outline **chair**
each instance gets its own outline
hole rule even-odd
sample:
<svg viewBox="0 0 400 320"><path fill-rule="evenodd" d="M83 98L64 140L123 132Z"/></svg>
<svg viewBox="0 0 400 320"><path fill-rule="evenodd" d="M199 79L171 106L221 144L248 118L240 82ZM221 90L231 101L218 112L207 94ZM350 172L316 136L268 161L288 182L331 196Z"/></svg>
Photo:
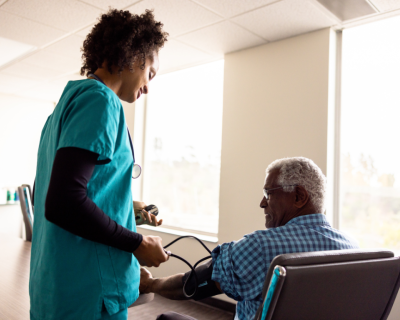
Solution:
<svg viewBox="0 0 400 320"><path fill-rule="evenodd" d="M32 233L33 229L34 215L32 203L32 195L30 186L26 184L23 185L19 187L18 188L18 193L20 200L20 204L23 217L23 219L25 227L26 241L32 241Z"/></svg>
<svg viewBox="0 0 400 320"><path fill-rule="evenodd" d="M369 250L337 250L314 252L285 254L275 257L270 266L267 274L262 295L263 303L258 310L254 320L278 320L287 319L296 320L331 319L352 320L356 319L371 320L385 320L389 315L400 285L400 258L389 251Z"/></svg>

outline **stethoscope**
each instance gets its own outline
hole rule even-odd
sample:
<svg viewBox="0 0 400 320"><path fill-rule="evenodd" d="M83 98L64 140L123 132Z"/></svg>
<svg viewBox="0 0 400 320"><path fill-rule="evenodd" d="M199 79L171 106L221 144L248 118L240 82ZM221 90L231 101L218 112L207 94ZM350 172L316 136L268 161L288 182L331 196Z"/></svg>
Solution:
<svg viewBox="0 0 400 320"><path fill-rule="evenodd" d="M132 171L132 179L136 179L140 177L142 170L141 166L135 163L135 158L133 145L131 136L128 127L127 129L128 135L133 159L134 165ZM89 72L88 77L91 77L98 81L102 83L106 86L106 85L101 78L96 75L92 73L90 73Z"/></svg>
<svg viewBox="0 0 400 320"><path fill-rule="evenodd" d="M183 293L186 298L191 298L196 294L198 285L198 278L195 269L200 263L211 258L211 252L201 240L193 236L182 236L167 244L164 248L165 253L168 255L178 259L182 261L190 267L191 271L183 286ZM166 249L173 244L184 238L192 238L198 241L210 255L203 258L196 262L193 267L188 261L181 257L172 253L171 251L167 251ZM188 294L186 291L186 287L189 281L194 274L195 288L193 294ZM138 164L134 164L132 174L132 179L137 179L141 174L142 169ZM158 208L154 205L150 205L144 209L148 209L147 211L157 216L158 212ZM127 130L131 149L134 163L135 159L133 145L130 133L128 127ZM101 78L91 72L87 77L91 77L100 82L106 85Z"/></svg>

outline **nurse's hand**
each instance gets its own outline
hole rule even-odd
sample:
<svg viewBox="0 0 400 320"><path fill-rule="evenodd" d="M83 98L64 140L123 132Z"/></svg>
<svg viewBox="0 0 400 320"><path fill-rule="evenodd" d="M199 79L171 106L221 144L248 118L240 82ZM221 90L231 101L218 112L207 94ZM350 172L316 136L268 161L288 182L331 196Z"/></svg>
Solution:
<svg viewBox="0 0 400 320"><path fill-rule="evenodd" d="M136 225L141 225L146 224L152 226L159 226L161 225L163 221L162 219L158 220L157 221L157 217L155 215L151 214L143 209L144 210L140 211L137 215L135 212L135 217Z"/></svg>
<svg viewBox="0 0 400 320"><path fill-rule="evenodd" d="M162 239L157 236L147 236L143 235L143 239L140 245L133 253L137 259L140 265L150 267L158 267L162 263L168 261L169 257L165 252L162 245Z"/></svg>
<svg viewBox="0 0 400 320"><path fill-rule="evenodd" d="M136 225L141 225L146 224L152 226L159 226L161 225L163 221L162 219L158 220L157 219L155 215L151 214L145 210L144 209L147 205L143 202L137 201L133 201Z"/></svg>

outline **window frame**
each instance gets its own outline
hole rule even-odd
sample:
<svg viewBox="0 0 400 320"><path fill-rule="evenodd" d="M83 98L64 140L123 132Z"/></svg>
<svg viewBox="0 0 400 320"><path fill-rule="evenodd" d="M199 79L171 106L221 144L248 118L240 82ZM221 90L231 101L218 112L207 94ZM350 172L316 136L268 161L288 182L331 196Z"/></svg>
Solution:
<svg viewBox="0 0 400 320"><path fill-rule="evenodd" d="M341 194L340 190L341 182L340 180L341 168L341 115L342 71L342 43L343 33L341 29L336 32L335 62L335 74L334 107L334 113L333 117L334 125L334 146L333 161L334 165L333 172L333 179L332 212L333 212L332 219L333 227L339 230L340 229L341 207Z"/></svg>

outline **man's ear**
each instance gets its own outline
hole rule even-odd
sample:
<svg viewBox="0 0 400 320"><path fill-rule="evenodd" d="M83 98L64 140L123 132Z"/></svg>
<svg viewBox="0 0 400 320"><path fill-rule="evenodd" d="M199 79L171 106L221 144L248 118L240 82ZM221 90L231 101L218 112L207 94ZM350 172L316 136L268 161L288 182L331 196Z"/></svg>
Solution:
<svg viewBox="0 0 400 320"><path fill-rule="evenodd" d="M304 207L307 203L309 199L309 195L306 189L302 186L296 186L295 189L296 196L294 206L298 208L300 208Z"/></svg>

